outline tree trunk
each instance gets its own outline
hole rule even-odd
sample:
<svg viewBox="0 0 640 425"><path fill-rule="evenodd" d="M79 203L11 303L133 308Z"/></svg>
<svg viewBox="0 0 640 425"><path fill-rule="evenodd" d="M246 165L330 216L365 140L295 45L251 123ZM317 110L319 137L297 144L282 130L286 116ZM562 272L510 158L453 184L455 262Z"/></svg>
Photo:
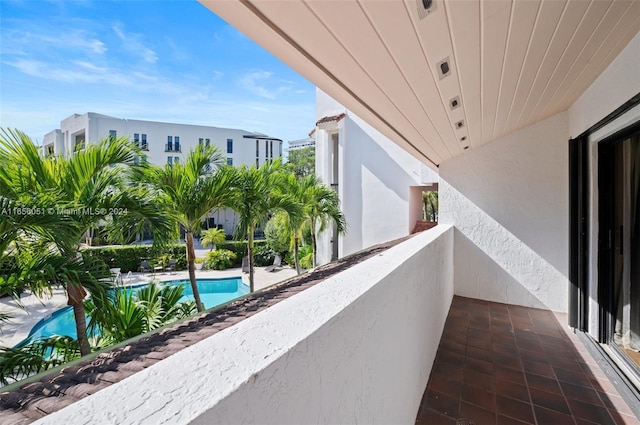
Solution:
<svg viewBox="0 0 640 425"><path fill-rule="evenodd" d="M81 353L82 356L90 354L91 350L86 333L86 319L83 301L87 294L83 287L70 284L66 287L68 298L67 305L73 306L74 316L77 335Z"/></svg>
<svg viewBox="0 0 640 425"><path fill-rule="evenodd" d="M298 248L299 238L296 236L294 239L294 261L296 269L297 274L300 275L300 271L299 256L299 252Z"/></svg>
<svg viewBox="0 0 640 425"><path fill-rule="evenodd" d="M91 350L86 332L86 318L85 313L84 306L82 302L78 303L74 303L73 306L74 315L76 326L76 328L81 355L84 356L90 354Z"/></svg>
<svg viewBox="0 0 640 425"><path fill-rule="evenodd" d="M254 250L254 227L250 226L249 230L248 239L248 246L249 268L250 293L254 292L254 258L253 254Z"/></svg>
<svg viewBox="0 0 640 425"><path fill-rule="evenodd" d="M185 234L187 249L188 269L191 286L198 312L202 312L204 308L202 304L196 280L195 273L195 266L194 262L195 258L195 253L193 235L192 231L186 231Z"/></svg>
<svg viewBox="0 0 640 425"><path fill-rule="evenodd" d="M315 226L313 225L312 224L311 229L312 246L313 258L313 268L315 268L317 264L317 243L315 231Z"/></svg>

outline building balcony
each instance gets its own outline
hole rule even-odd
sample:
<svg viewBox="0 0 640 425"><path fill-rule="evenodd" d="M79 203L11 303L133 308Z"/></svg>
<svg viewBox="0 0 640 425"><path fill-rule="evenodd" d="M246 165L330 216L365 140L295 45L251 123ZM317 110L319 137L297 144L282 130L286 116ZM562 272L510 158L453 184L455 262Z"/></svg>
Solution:
<svg viewBox="0 0 640 425"><path fill-rule="evenodd" d="M172 423L457 423L493 424L500 423L637 423L633 413L582 342L566 328L566 316L543 310L454 296L454 227L441 224L388 249L375 248L307 274L297 283L280 284L200 316L48 376L39 376L0 395L1 421L51 423L158 423L169 418Z"/></svg>
<svg viewBox="0 0 640 425"><path fill-rule="evenodd" d="M167 144L169 143L165 144L165 152L176 152L181 153L181 148L180 144Z"/></svg>

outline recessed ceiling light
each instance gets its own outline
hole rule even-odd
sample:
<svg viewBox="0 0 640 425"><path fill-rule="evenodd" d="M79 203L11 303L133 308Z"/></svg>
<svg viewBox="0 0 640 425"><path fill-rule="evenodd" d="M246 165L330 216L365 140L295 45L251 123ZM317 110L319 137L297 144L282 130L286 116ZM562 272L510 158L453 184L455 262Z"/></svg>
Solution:
<svg viewBox="0 0 640 425"><path fill-rule="evenodd" d="M457 108L461 105L460 97L459 96L455 96L455 97L451 99L449 103L451 111Z"/></svg>
<svg viewBox="0 0 640 425"><path fill-rule="evenodd" d="M425 18L437 10L437 2L434 0L417 0L417 7L418 15L421 20Z"/></svg>
<svg viewBox="0 0 640 425"><path fill-rule="evenodd" d="M456 130L457 129L461 129L460 128L464 127L464 122L465 121L461 120L455 123Z"/></svg>
<svg viewBox="0 0 640 425"><path fill-rule="evenodd" d="M469 146L466 146L462 149L464 150L468 150L469 148Z"/></svg>
<svg viewBox="0 0 640 425"><path fill-rule="evenodd" d="M459 140L464 141L466 140L466 136L462 136L464 137L460 137L462 138Z"/></svg>
<svg viewBox="0 0 640 425"><path fill-rule="evenodd" d="M451 66L450 59L451 58L447 57L442 60L436 64L437 71L440 80L451 75Z"/></svg>

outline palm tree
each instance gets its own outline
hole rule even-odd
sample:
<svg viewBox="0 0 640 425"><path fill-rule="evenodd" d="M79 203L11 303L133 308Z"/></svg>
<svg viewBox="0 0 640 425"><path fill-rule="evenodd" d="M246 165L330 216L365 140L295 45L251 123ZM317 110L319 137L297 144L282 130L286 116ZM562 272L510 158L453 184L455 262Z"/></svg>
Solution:
<svg viewBox="0 0 640 425"><path fill-rule="evenodd" d="M425 220L436 222L438 221L438 191L422 191L423 207Z"/></svg>
<svg viewBox="0 0 640 425"><path fill-rule="evenodd" d="M249 167L245 165L241 167L232 169L235 176L235 183L230 205L240 217L235 234L238 239L246 237L248 242L250 292L254 292L254 235L257 228L262 224L266 223L270 214L280 210L287 211L293 215L300 210L300 206L289 193L283 190L285 175L282 171L281 161L268 162L259 167L253 166Z"/></svg>
<svg viewBox="0 0 640 425"><path fill-rule="evenodd" d="M313 267L317 267L317 233L325 230L329 224L334 223L338 234L345 233L347 224L345 217L340 208L340 201L337 192L328 186L321 184L315 176L310 176L311 179L315 178L317 184L313 185L309 184L304 196L304 213L311 230L313 257Z"/></svg>
<svg viewBox="0 0 640 425"><path fill-rule="evenodd" d="M284 190L292 195L301 205L301 209L298 214L288 215L288 228L291 233L294 257L294 262L297 274L301 273L299 254L299 248L304 228L309 224L308 218L305 213L308 208L310 202L309 197L311 193L311 188L317 184L317 178L310 174L299 179L295 174L291 173L285 178Z"/></svg>
<svg viewBox="0 0 640 425"><path fill-rule="evenodd" d="M161 192L157 195L165 198L165 203L167 216L171 217L184 229L187 249L188 271L194 298L199 312L204 310L195 278L195 258L194 237L200 233L202 220L211 210L225 206L228 202L233 181L233 173L229 172L227 167L219 167L224 163L224 159L217 147L199 145L191 151L184 163L167 164L164 169L153 167L148 174L149 181Z"/></svg>
<svg viewBox="0 0 640 425"><path fill-rule="evenodd" d="M131 187L131 183L138 171L134 165L137 152L126 138L108 138L96 144L92 144L68 158L60 157L42 157L34 143L23 132L2 129L0 140L0 195L14 202L20 202L25 205L41 205L34 202L34 198L43 197L51 202L48 208L31 214L42 216L37 238L27 237L28 233L6 229L6 246L18 247L37 243L44 254L35 259L42 262L46 273L39 278L49 284L61 284L67 292L68 302L73 307L81 355L90 354L90 347L87 336L83 301L88 290L93 297L104 297L107 284L102 280L109 277L107 266L81 257L79 242L86 232L100 223L109 222L117 212L121 223L136 223L141 228L145 220L156 231L158 242L168 239L171 229L149 190L143 186Z"/></svg>
<svg viewBox="0 0 640 425"><path fill-rule="evenodd" d="M202 232L201 244L204 246L211 245L210 251L216 248L216 245L223 243L226 239L226 235L224 229L218 228L212 228Z"/></svg>

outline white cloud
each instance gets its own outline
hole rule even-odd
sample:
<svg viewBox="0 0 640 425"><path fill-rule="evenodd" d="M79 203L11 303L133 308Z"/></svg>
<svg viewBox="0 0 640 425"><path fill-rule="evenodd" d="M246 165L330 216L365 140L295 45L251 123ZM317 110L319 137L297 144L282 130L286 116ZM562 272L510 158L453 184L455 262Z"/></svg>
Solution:
<svg viewBox="0 0 640 425"><path fill-rule="evenodd" d="M155 63L158 59L156 52L150 48L144 45L143 41L140 41L141 35L132 33L125 33L121 24L116 24L112 26L113 30L123 43L123 48L140 57L146 62L151 63Z"/></svg>
<svg viewBox="0 0 640 425"><path fill-rule="evenodd" d="M275 81L272 80L273 72L262 70L258 70L247 73L238 80L238 85L245 90L255 95L269 99L275 99L280 94L290 89L291 87L289 82Z"/></svg>

